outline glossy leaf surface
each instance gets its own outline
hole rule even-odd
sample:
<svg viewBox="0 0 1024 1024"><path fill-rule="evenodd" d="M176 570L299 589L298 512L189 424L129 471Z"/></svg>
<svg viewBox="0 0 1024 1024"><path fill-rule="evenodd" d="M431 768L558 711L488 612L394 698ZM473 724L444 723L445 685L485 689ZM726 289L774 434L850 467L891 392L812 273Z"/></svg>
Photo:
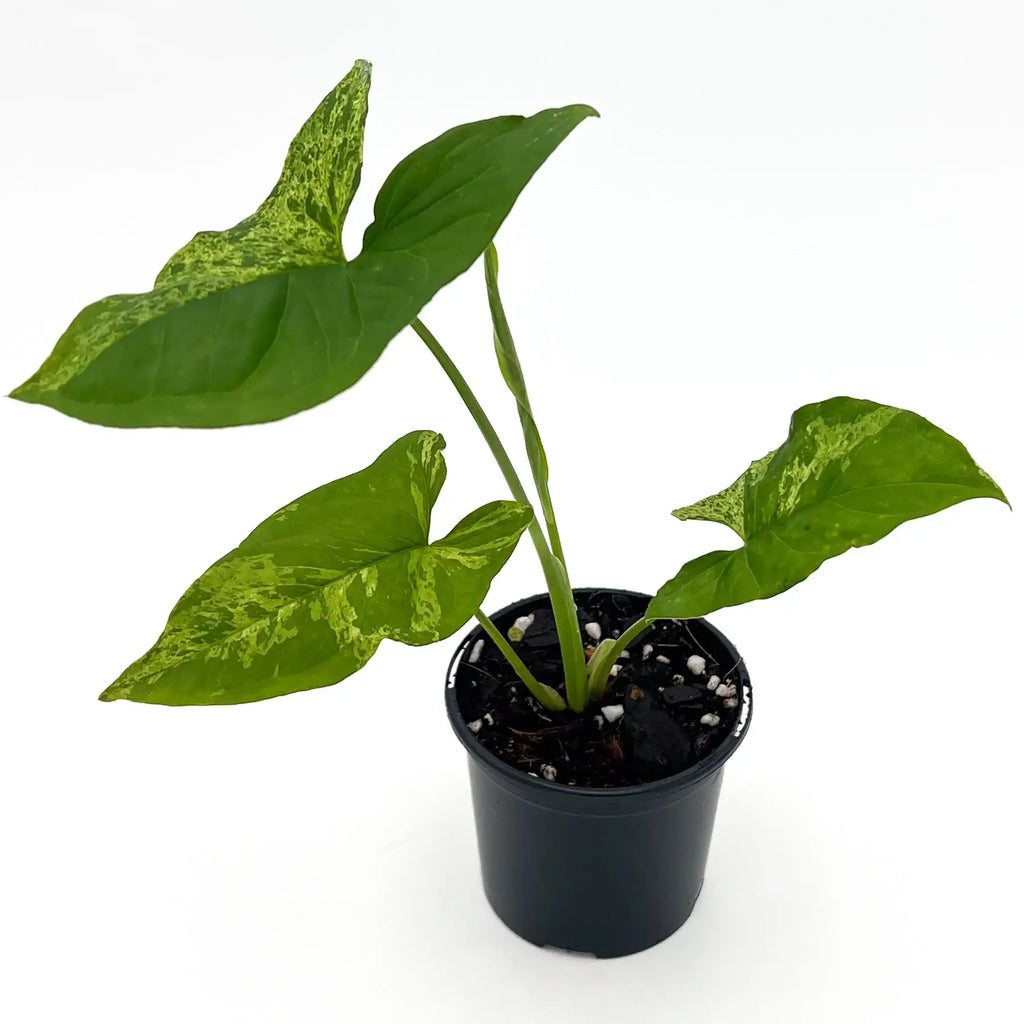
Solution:
<svg viewBox="0 0 1024 1024"><path fill-rule="evenodd" d="M594 110L583 105L547 110L530 117L502 117L455 128L413 152L394 169L379 193L361 254L349 262L341 251L341 229L359 182L370 67L360 61L309 118L291 145L280 180L256 213L227 231L201 233L170 259L149 293L111 296L87 307L76 317L38 372L11 394L14 398L47 405L86 421L117 426L222 426L279 419L322 402L359 381L398 332L410 322L435 293L478 259L530 178L568 133Z"/></svg>
<svg viewBox="0 0 1024 1024"><path fill-rule="evenodd" d="M313 490L267 518L239 546L207 570L180 598L156 644L100 696L105 700L125 699L160 704L230 704L252 701L335 683L362 668L384 638L419 646L449 637L471 617L533 516L529 507L510 501L491 502L468 515L445 538L429 543L430 514L446 475L440 435L425 430L402 437L366 469Z"/></svg>
<svg viewBox="0 0 1024 1024"><path fill-rule="evenodd" d="M774 596L806 578L825 561L849 549L874 543L908 520L925 516L973 497L991 497L1006 501L999 487L974 461L960 442L913 412L862 400L840 397L800 408L792 417L789 436L783 446L757 461L725 491L673 512L680 519L699 519L726 524L746 542L740 549L715 551L688 562L676 577L663 586L650 604L649 615L662 618L693 618L723 607Z"/></svg>

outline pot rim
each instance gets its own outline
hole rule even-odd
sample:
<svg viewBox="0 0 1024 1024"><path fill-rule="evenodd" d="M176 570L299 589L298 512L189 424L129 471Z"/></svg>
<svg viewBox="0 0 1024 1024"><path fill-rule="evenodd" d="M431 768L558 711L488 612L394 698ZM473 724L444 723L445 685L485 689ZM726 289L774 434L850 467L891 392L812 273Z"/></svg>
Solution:
<svg viewBox="0 0 1024 1024"><path fill-rule="evenodd" d="M448 719L456 735L471 757L520 791L532 792L538 796L547 794L608 801L630 797L641 798L665 796L690 789L720 769L736 750L748 731L753 708L751 684L745 661L728 638L705 618L686 620L699 623L736 658L736 668L729 670L737 674L742 696L739 719L735 728L711 753L687 769L664 778L637 785L604 788L571 786L535 777L509 764L481 745L463 718L455 690L455 677L467 650L479 639L486 637L483 627L478 624L462 639L450 661L446 675L445 700ZM610 592L650 600L651 595L613 587L598 588L573 588L575 594ZM495 614L500 615L514 608L536 601L550 601L550 596L544 593L509 604Z"/></svg>

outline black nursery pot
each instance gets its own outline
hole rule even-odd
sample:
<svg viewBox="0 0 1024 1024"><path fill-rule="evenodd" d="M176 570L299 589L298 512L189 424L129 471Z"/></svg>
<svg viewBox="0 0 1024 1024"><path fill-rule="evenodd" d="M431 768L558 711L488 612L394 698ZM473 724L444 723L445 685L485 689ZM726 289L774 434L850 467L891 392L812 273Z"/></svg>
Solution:
<svg viewBox="0 0 1024 1024"><path fill-rule="evenodd" d="M655 782L615 788L573 787L535 777L507 763L483 747L465 721L458 703L464 654L485 634L478 626L463 639L450 664L446 692L447 712L453 729L467 751L484 891L496 915L519 936L537 945L613 958L641 951L667 938L687 920L701 891L725 764L745 735L752 707L749 676L734 646L714 627L700 618L686 623L694 637L729 661L742 696L738 722L718 745L690 768ZM519 615L550 604L546 595L514 603L492 618L502 631ZM602 592L636 599L641 612L650 597L619 590ZM575 590L579 605L598 590Z"/></svg>

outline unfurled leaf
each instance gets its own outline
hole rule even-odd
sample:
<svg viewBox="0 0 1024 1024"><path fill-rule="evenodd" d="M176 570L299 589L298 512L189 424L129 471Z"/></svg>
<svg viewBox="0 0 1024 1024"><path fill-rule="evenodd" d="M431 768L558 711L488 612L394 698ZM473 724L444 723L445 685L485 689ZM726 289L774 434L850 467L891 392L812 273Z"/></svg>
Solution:
<svg viewBox="0 0 1024 1024"><path fill-rule="evenodd" d="M364 233L363 252L373 254L402 254L407 269L421 262L423 279L434 282L434 291L465 270L481 255L514 204L516 198L542 164L577 125L597 112L587 105L580 104L544 110L528 117L513 114L454 127L412 153L398 164L385 181L374 203L374 220ZM377 263L370 258L366 270L372 274Z"/></svg>
<svg viewBox="0 0 1024 1024"><path fill-rule="evenodd" d="M448 638L471 617L533 516L528 506L508 501L491 502L467 516L446 537L431 543L428 538L432 509L444 480L443 438L427 431L410 433L393 444L369 468L311 491L264 520L238 547L208 569L180 598L156 644L100 696L105 700L125 699L160 704L234 704L332 684L361 669L385 638L415 646Z"/></svg>
<svg viewBox="0 0 1024 1024"><path fill-rule="evenodd" d="M577 124L595 111L579 105L456 127L411 154L398 165L382 187L360 256L348 262L341 248L341 229L359 182L370 67L359 61L347 77L326 97L292 142L279 183L255 214L227 231L201 233L170 259L149 293L111 296L87 307L76 317L38 372L11 394L14 398L47 405L76 418L107 425L214 427L279 419L324 401L360 380L391 340L439 290L478 259L532 175Z"/></svg>
<svg viewBox="0 0 1024 1024"><path fill-rule="evenodd" d="M359 182L370 67L360 61L309 118L290 146L280 180L256 213L227 231L200 233L169 260L149 293L110 296L85 308L74 320L38 372L11 395L22 400L46 404L79 418L110 425L219 425L286 415L282 386L293 387L297 407L318 388L314 381L329 347L319 324L350 324L352 301L339 240L342 224ZM364 372L377 356L356 336L334 347L340 378Z"/></svg>
<svg viewBox="0 0 1024 1024"><path fill-rule="evenodd" d="M1001 489L979 468L961 443L913 412L862 400L840 397L800 408L793 415L788 439L782 447L757 461L725 491L672 513L680 519L704 519L731 527L745 542L740 549L712 552L687 563L675 578L664 585L651 602L649 616L664 618L699 618L718 608L773 596L806 578L828 558L881 539L903 522L936 512L970 498L991 497L1006 501Z"/></svg>

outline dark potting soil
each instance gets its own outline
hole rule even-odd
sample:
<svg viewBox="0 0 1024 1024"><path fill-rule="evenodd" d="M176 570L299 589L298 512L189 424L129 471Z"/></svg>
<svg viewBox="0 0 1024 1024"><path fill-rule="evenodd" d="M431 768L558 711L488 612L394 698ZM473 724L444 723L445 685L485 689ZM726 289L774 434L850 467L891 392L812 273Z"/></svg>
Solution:
<svg viewBox="0 0 1024 1024"><path fill-rule="evenodd" d="M697 763L715 749L736 727L744 706L736 661L699 620L656 622L630 645L603 697L581 714L547 711L533 697L491 640L478 631L484 642L471 662L477 638L466 648L456 670L454 682L459 709L480 743L503 761L535 776L566 785L604 788L636 785L673 775ZM565 693L558 640L549 598L545 595L494 617L495 626L506 636L517 617L533 613L534 619L514 648L537 679ZM609 590L575 591L582 643L591 651L598 642L587 633L586 624L597 623L601 638L616 637L644 613L648 598Z"/></svg>

